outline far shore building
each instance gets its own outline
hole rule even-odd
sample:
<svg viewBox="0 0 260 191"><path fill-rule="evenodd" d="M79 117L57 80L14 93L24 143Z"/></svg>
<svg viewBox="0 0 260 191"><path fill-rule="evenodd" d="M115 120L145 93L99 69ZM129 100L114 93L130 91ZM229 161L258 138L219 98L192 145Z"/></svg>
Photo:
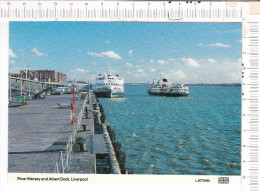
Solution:
<svg viewBox="0 0 260 191"><path fill-rule="evenodd" d="M67 75L59 72L55 70L27 70L27 78L33 79L37 79L38 81L45 82L53 82L66 83L67 81ZM24 78L26 78L26 70L20 70L20 75Z"/></svg>

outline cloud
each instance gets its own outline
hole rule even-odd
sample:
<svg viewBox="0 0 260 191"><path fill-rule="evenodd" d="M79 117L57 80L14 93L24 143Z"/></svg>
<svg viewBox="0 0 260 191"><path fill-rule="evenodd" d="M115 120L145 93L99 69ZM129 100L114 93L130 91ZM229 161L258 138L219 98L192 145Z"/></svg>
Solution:
<svg viewBox="0 0 260 191"><path fill-rule="evenodd" d="M32 50L31 48L31 52L35 53L37 56L47 56L47 54L43 53L38 51L37 48L33 48Z"/></svg>
<svg viewBox="0 0 260 191"><path fill-rule="evenodd" d="M97 73L93 72L91 72L88 70L81 68L77 68L70 70L68 73L68 78L69 80L73 80L77 79L79 81L87 81L85 82L90 81L95 82L96 76L97 78Z"/></svg>
<svg viewBox="0 0 260 191"><path fill-rule="evenodd" d="M17 56L10 48L9 50L9 57L16 58L17 58Z"/></svg>
<svg viewBox="0 0 260 191"><path fill-rule="evenodd" d="M146 62L143 58L138 61L138 62L142 63L146 63Z"/></svg>
<svg viewBox="0 0 260 191"><path fill-rule="evenodd" d="M133 65L129 63L124 64L129 67L133 67Z"/></svg>
<svg viewBox="0 0 260 191"><path fill-rule="evenodd" d="M95 57L102 57L100 58L106 57L114 59L122 59L122 57L121 57L116 53L113 51L109 51L105 52L101 52L99 53L91 52L87 52L87 54Z"/></svg>
<svg viewBox="0 0 260 191"><path fill-rule="evenodd" d="M161 65L167 64L166 63L166 61L162 60L158 60L157 62Z"/></svg>
<svg viewBox="0 0 260 191"><path fill-rule="evenodd" d="M191 67L197 68L201 66L199 65L198 62L191 58L181 58L182 61L187 65Z"/></svg>
<svg viewBox="0 0 260 191"><path fill-rule="evenodd" d="M208 62L212 63L216 63L217 62L213 59L208 59Z"/></svg>
<svg viewBox="0 0 260 191"><path fill-rule="evenodd" d="M219 47L228 48L232 46L230 45L220 43L217 43L213 44L209 44L209 46L215 47Z"/></svg>
<svg viewBox="0 0 260 191"><path fill-rule="evenodd" d="M137 72L142 73L144 72L144 69L137 69Z"/></svg>
<svg viewBox="0 0 260 191"><path fill-rule="evenodd" d="M78 53L81 53L83 51L80 49L79 48Z"/></svg>
<svg viewBox="0 0 260 191"><path fill-rule="evenodd" d="M150 68L150 70L149 68L150 72L155 73L156 71L156 69L154 68Z"/></svg>
<svg viewBox="0 0 260 191"><path fill-rule="evenodd" d="M24 51L23 49L18 49L18 51L23 58L25 58Z"/></svg>
<svg viewBox="0 0 260 191"><path fill-rule="evenodd" d="M165 77L170 80L174 82L174 83L178 83L179 82L183 83L183 79L187 78L186 77L186 74L181 70L168 70L165 72L160 72L164 75L162 76Z"/></svg>
<svg viewBox="0 0 260 191"><path fill-rule="evenodd" d="M203 46L216 47L229 48L231 47L231 45L225 44L219 42L217 43L209 44L205 44L199 43L198 46Z"/></svg>
<svg viewBox="0 0 260 191"><path fill-rule="evenodd" d="M154 63L154 60L152 59L151 58L150 63Z"/></svg>
<svg viewBox="0 0 260 191"><path fill-rule="evenodd" d="M91 65L96 66L96 63L87 63L87 65Z"/></svg>
<svg viewBox="0 0 260 191"><path fill-rule="evenodd" d="M13 60L9 60L10 65L11 64L15 64L15 61Z"/></svg>
<svg viewBox="0 0 260 191"><path fill-rule="evenodd" d="M133 52L133 50L129 50L128 53L129 56L132 56Z"/></svg>
<svg viewBox="0 0 260 191"><path fill-rule="evenodd" d="M21 67L11 67L10 69L11 73L14 73L17 74L21 72L19 71L25 69Z"/></svg>
<svg viewBox="0 0 260 191"><path fill-rule="evenodd" d="M108 44L111 42L107 40L106 39L105 43Z"/></svg>
<svg viewBox="0 0 260 191"><path fill-rule="evenodd" d="M74 72L85 73L89 73L89 71L81 68L77 68L73 70L70 70L70 72Z"/></svg>
<svg viewBox="0 0 260 191"><path fill-rule="evenodd" d="M172 76L175 76L177 78L186 78L186 74L181 70L171 70L170 73L174 75Z"/></svg>

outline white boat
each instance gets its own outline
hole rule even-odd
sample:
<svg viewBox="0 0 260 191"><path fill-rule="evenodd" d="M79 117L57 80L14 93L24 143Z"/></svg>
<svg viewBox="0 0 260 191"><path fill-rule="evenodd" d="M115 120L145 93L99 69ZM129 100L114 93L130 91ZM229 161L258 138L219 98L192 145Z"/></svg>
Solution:
<svg viewBox="0 0 260 191"><path fill-rule="evenodd" d="M99 97L114 98L124 97L124 79L122 78L117 75L112 74L111 69L109 69L107 73L102 75L100 73L99 75L96 79L96 82L94 92L98 98Z"/></svg>
<svg viewBox="0 0 260 191"><path fill-rule="evenodd" d="M150 85L147 90L148 94L152 95L165 96L177 97L188 96L189 94L189 87L184 86L184 84L173 84L170 82L165 78L164 78L160 80L156 80L151 84Z"/></svg>

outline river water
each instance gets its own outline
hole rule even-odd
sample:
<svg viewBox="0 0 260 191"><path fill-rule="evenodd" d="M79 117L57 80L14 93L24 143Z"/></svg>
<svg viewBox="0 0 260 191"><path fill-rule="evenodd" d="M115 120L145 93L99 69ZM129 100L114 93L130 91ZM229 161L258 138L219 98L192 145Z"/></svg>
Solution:
<svg viewBox="0 0 260 191"><path fill-rule="evenodd" d="M142 174L201 175L240 175L241 139L241 87L202 86L190 87L190 95L187 97L169 97L151 96L147 94L145 86L125 86L125 98L115 98L111 99L101 98L99 99L104 108L106 116L106 122L117 134L116 140L122 143L122 151L126 152L126 166L134 171L135 174Z"/></svg>

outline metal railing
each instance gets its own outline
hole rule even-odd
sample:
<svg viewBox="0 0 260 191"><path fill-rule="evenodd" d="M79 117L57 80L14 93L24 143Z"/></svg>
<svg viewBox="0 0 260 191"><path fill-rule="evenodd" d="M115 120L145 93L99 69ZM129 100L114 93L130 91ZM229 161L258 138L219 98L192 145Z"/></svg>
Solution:
<svg viewBox="0 0 260 191"><path fill-rule="evenodd" d="M69 160L71 160L71 156L73 149L73 144L72 137L70 137L68 142L66 146L66 154L64 159L63 157L63 153L64 152L60 151L59 157L55 164L55 173L61 173L59 172L64 173L65 171L65 169L69 169Z"/></svg>
<svg viewBox="0 0 260 191"><path fill-rule="evenodd" d="M55 163L55 173L65 173L65 170L68 169L69 169L69 160L71 160L71 156L73 151L73 148L76 143L77 134L79 129L81 125L82 119L85 109L88 100L88 96L86 96L85 101L84 99L83 105L80 111L77 119L77 123L74 123L73 121L73 126L72 124L73 130L72 134L70 137L66 147L66 151L65 158L63 157L63 153L61 150L60 152L58 160Z"/></svg>

